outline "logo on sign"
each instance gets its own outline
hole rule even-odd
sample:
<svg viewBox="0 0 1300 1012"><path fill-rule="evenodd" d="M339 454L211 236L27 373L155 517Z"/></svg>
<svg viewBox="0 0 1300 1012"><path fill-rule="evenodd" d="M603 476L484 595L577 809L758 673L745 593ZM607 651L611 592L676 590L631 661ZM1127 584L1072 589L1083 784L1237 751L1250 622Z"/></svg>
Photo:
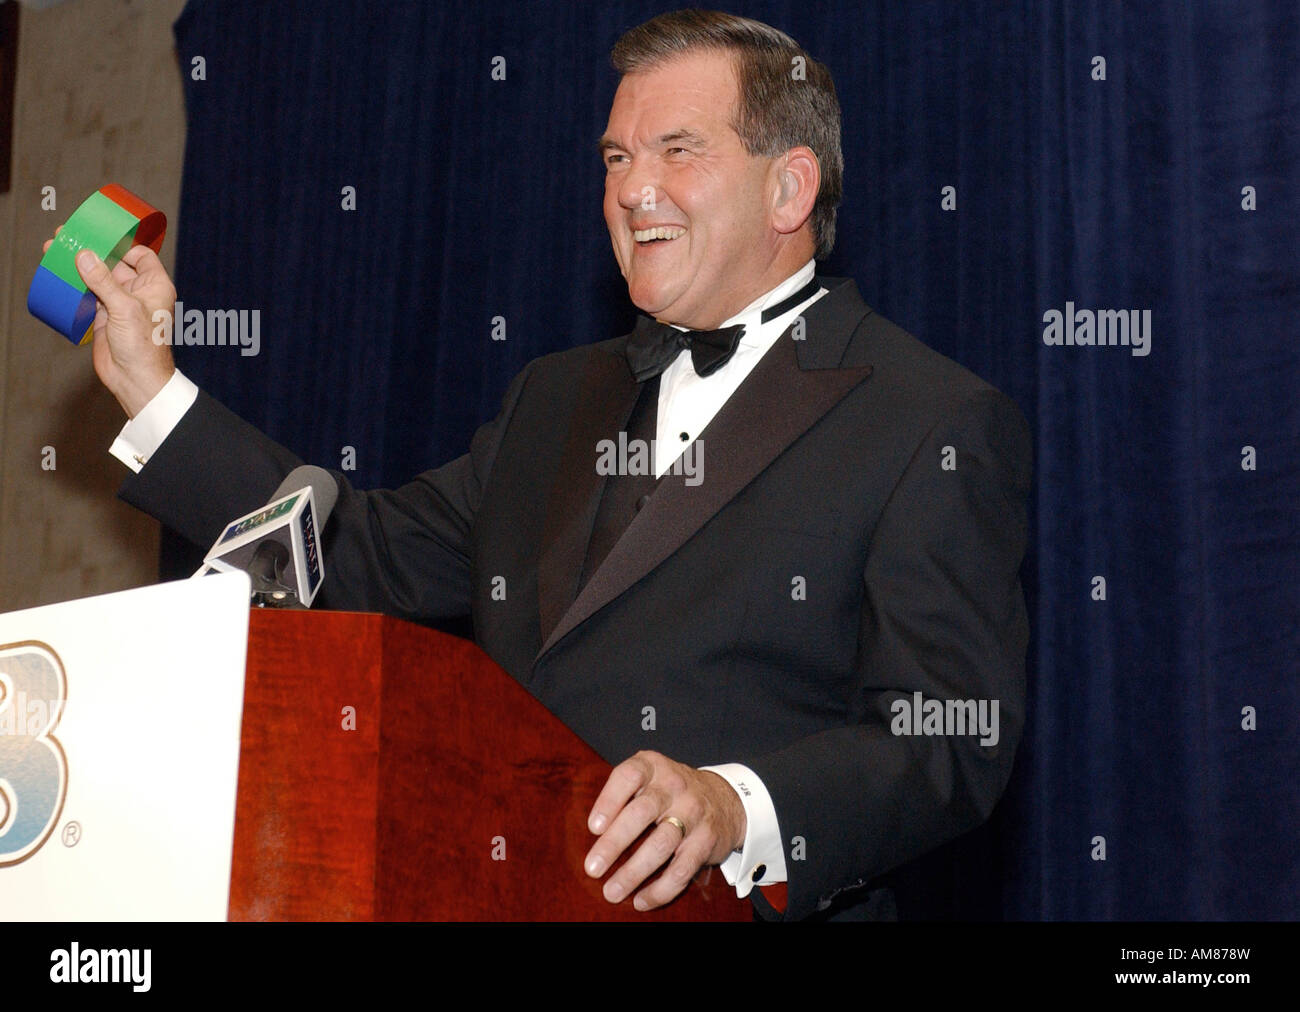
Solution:
<svg viewBox="0 0 1300 1012"><path fill-rule="evenodd" d="M0 868L20 863L35 853L49 838L59 818L67 792L67 761L60 742L53 736L66 703L66 677L61 660L51 647L36 640L0 645Z"/></svg>

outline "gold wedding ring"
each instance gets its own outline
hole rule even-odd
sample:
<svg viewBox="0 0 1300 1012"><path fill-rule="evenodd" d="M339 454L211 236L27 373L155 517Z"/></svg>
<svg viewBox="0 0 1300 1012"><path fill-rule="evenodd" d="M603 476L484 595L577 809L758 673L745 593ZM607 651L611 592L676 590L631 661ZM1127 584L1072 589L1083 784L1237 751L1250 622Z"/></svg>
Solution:
<svg viewBox="0 0 1300 1012"><path fill-rule="evenodd" d="M683 840L687 834L687 830L682 820L674 816L668 816L663 819L662 822L671 824L679 829Z"/></svg>

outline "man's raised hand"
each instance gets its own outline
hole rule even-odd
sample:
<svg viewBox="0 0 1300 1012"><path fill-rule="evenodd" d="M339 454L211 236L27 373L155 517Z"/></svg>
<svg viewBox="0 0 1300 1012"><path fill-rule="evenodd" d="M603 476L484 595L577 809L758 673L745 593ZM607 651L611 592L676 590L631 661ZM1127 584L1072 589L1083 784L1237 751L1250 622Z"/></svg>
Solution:
<svg viewBox="0 0 1300 1012"><path fill-rule="evenodd" d="M168 381L175 369L170 344L153 340L153 333L160 325L153 314L164 310L170 319L175 310L176 289L157 255L145 245L130 248L110 273L105 263L87 249L76 255L77 272L98 301L94 325L93 361L97 375L130 417L134 417ZM47 251L53 239L43 245ZM165 331L170 339L171 327Z"/></svg>

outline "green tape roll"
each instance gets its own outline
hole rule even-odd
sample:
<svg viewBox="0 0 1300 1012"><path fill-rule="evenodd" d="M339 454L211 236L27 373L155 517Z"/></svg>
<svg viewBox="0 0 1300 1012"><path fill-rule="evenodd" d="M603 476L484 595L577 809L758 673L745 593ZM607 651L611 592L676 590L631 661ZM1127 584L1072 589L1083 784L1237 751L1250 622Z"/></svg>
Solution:
<svg viewBox="0 0 1300 1012"><path fill-rule="evenodd" d="M84 248L89 248L107 263L114 264L134 245L134 238L140 219L120 205L97 191L80 206L55 238L53 244L41 261L42 265L82 293L88 290L75 267L75 256Z"/></svg>

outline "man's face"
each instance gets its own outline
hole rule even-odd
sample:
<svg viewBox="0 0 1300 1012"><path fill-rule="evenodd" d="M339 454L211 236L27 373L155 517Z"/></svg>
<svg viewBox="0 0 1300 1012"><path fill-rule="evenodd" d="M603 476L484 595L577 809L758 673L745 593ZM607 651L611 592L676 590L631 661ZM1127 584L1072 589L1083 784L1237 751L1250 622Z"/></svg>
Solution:
<svg viewBox="0 0 1300 1012"><path fill-rule="evenodd" d="M634 305L654 317L697 329L714 327L782 279L768 279L778 237L770 227L772 159L748 155L730 122L738 97L731 55L717 50L679 56L657 67L625 76L617 89L601 148L606 167L604 212L614 251Z"/></svg>

